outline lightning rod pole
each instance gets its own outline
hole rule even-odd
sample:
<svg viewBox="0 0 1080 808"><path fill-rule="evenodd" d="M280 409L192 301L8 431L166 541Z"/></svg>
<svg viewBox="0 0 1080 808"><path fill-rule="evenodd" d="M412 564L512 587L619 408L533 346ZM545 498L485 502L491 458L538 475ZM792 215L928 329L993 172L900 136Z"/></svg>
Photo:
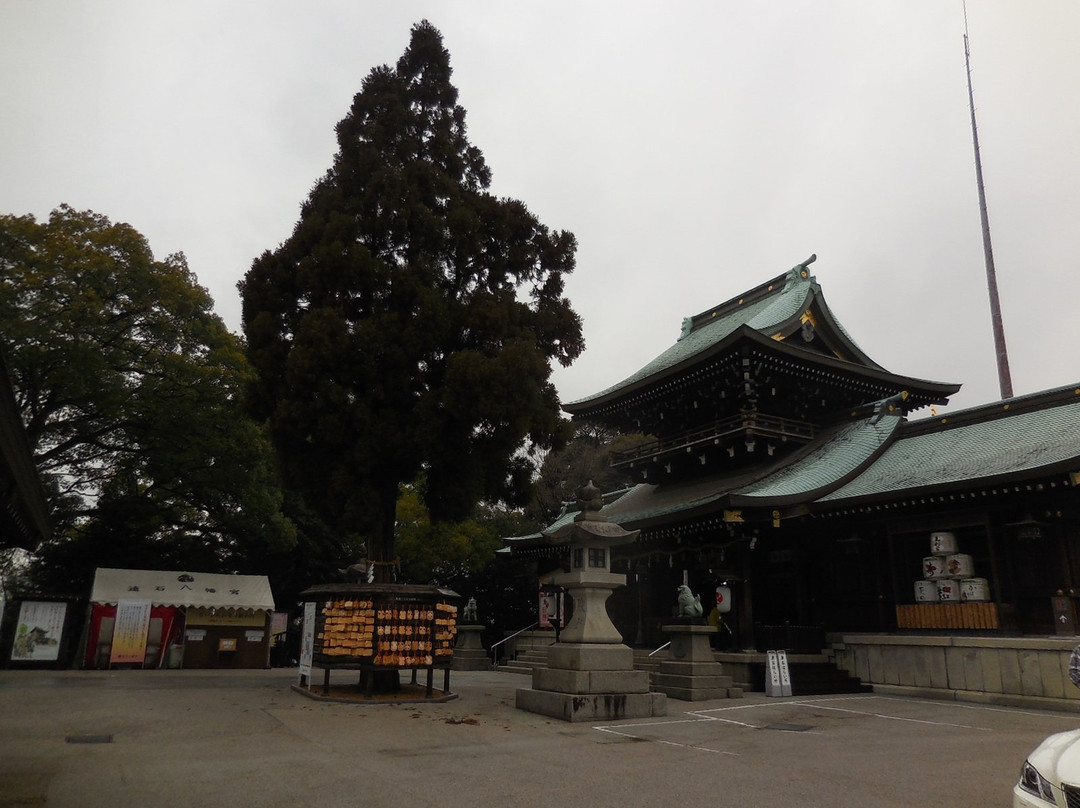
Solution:
<svg viewBox="0 0 1080 808"><path fill-rule="evenodd" d="M975 159L975 166L987 280L993 331L997 362L997 368L1000 392L1002 399L1013 398L1013 391L1002 317L1000 307L988 217L972 88L966 7L966 1L964 7L965 32L964 37L965 60L970 113Z"/></svg>

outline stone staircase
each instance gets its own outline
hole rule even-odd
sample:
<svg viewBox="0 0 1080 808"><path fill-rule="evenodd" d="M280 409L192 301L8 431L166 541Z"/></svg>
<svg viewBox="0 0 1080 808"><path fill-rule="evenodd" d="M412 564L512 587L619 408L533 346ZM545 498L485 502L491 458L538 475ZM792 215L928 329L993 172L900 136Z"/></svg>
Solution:
<svg viewBox="0 0 1080 808"><path fill-rule="evenodd" d="M792 695L799 696L871 692L872 688L839 668L830 657L824 654L802 654L789 652L787 657L792 686ZM717 652L716 657L735 678L736 683L748 691L764 692L767 672L767 655L760 652L741 653L737 652Z"/></svg>
<svg viewBox="0 0 1080 808"><path fill-rule="evenodd" d="M530 676L535 668L547 668L547 647L534 647L520 652L514 659L505 661L496 667L497 671L521 674Z"/></svg>
<svg viewBox="0 0 1080 808"><path fill-rule="evenodd" d="M634 649L634 666L635 670L641 670L649 672L651 676L659 672L660 665L661 661L668 658L668 653L666 650L658 652L654 656L650 656L651 652L647 649Z"/></svg>
<svg viewBox="0 0 1080 808"><path fill-rule="evenodd" d="M832 662L826 659L818 661L794 662L789 661L789 668L792 684L792 696L865 693L872 692L872 686L863 683L858 679L841 670Z"/></svg>
<svg viewBox="0 0 1080 808"><path fill-rule="evenodd" d="M825 655L789 654L789 670L791 675L793 695L800 696L871 692L873 688L841 670ZM716 653L716 658L733 677L734 681L726 686L732 688L728 697L738 697L742 690L765 692L766 663L764 654L744 654ZM538 667L547 667L547 647L525 649L513 660L505 660L495 670L531 676L533 670ZM651 656L648 649L634 649L634 670L650 672L650 681L657 682L662 662L671 658L666 649Z"/></svg>

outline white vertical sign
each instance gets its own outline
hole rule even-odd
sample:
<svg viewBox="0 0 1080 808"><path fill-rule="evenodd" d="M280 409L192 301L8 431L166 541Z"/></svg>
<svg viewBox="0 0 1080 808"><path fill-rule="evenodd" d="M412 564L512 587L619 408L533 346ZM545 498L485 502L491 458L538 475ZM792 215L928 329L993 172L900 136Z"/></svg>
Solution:
<svg viewBox="0 0 1080 808"><path fill-rule="evenodd" d="M110 657L109 663L143 663L145 658L151 610L151 600L118 600Z"/></svg>
<svg viewBox="0 0 1080 808"><path fill-rule="evenodd" d="M781 696L792 696L792 690L787 656L785 650L773 651L767 651L766 695L774 697Z"/></svg>
<svg viewBox="0 0 1080 808"><path fill-rule="evenodd" d="M786 651L780 649L777 654L780 678L780 696L792 696L792 688Z"/></svg>
<svg viewBox="0 0 1080 808"><path fill-rule="evenodd" d="M772 697L781 695L780 671L777 652L770 650L767 654L766 689L766 695Z"/></svg>
<svg viewBox="0 0 1080 808"><path fill-rule="evenodd" d="M313 660L313 653L315 633L316 613L316 602L304 602L303 629L302 633L299 669L300 676L310 678Z"/></svg>

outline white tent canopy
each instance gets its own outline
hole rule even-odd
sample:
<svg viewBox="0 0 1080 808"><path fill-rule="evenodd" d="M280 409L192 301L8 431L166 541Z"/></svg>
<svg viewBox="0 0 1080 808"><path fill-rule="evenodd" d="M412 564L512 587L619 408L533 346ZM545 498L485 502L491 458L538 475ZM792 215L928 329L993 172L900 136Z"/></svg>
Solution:
<svg viewBox="0 0 1080 808"><path fill-rule="evenodd" d="M222 574L180 571L158 571L97 568L91 596L91 603L114 604L121 600L149 600L155 606L175 606L274 611L275 605L267 576Z"/></svg>

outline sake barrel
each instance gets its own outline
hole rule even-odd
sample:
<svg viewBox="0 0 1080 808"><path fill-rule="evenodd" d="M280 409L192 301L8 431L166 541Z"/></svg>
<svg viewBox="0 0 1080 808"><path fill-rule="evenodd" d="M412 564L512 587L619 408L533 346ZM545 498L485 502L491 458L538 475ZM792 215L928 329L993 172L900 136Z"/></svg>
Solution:
<svg viewBox="0 0 1080 808"><path fill-rule="evenodd" d="M965 578L960 581L960 592L961 600L965 602L985 602L990 600L990 593L987 579L981 578Z"/></svg>
<svg viewBox="0 0 1080 808"><path fill-rule="evenodd" d="M960 585L959 581L952 579L941 579L936 582L939 602L960 602L961 598Z"/></svg>
<svg viewBox="0 0 1080 808"><path fill-rule="evenodd" d="M932 532L930 538L930 552L936 555L946 555L958 552L957 542L955 534L951 532L940 531L938 532Z"/></svg>
<svg viewBox="0 0 1080 808"><path fill-rule="evenodd" d="M948 573L945 556L930 556L923 559L923 573L924 579L932 580L947 577Z"/></svg>
<svg viewBox="0 0 1080 808"><path fill-rule="evenodd" d="M914 582L914 589L915 601L918 603L933 602L937 602L939 598L938 593L937 582L930 580L922 580Z"/></svg>
<svg viewBox="0 0 1080 808"><path fill-rule="evenodd" d="M947 576L953 578L961 579L974 577L974 565L972 557L967 554L956 553L946 556Z"/></svg>

